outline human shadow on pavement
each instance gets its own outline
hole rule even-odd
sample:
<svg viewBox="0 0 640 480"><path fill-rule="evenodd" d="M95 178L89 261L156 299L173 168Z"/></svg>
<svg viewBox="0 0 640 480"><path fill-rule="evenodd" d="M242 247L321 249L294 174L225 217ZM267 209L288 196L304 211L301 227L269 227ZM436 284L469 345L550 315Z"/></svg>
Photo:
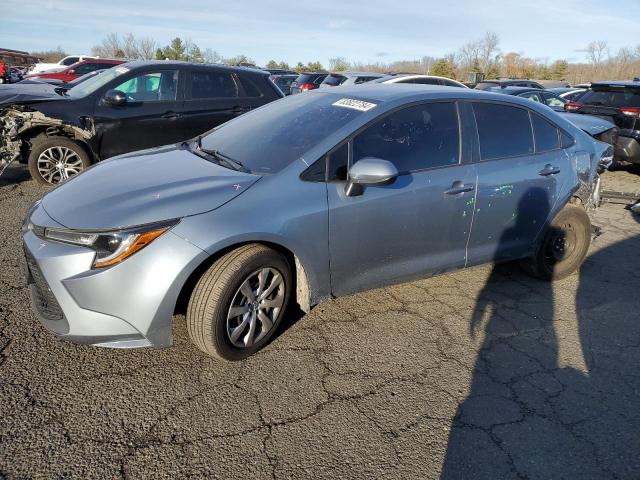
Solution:
<svg viewBox="0 0 640 480"><path fill-rule="evenodd" d="M529 278L510 265L496 265L479 295L470 324L471 335L475 336L484 327L484 338L477 356L468 396L460 405L452 422L441 479L508 479L512 478L559 479L640 478L640 399L637 394L640 389L640 302L633 292L640 278L640 236L635 237L604 248L588 258L581 272L576 304L580 344L585 354L588 373L559 365L559 348L554 315L554 284ZM514 234L506 230L502 239Z"/></svg>

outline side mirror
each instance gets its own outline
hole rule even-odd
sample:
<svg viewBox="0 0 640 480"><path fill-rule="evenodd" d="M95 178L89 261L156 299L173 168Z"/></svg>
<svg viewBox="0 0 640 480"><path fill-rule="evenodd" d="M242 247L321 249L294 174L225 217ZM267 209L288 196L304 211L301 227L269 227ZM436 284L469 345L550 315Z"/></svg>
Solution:
<svg viewBox="0 0 640 480"><path fill-rule="evenodd" d="M372 157L365 157L356 162L349 170L347 183L345 187L345 194L348 196L356 196L362 194L364 185L384 185L392 183L397 177L399 173L395 166L390 161Z"/></svg>
<svg viewBox="0 0 640 480"><path fill-rule="evenodd" d="M112 89L107 91L103 98L103 102L107 105L112 106L120 106L126 103L127 97L122 91Z"/></svg>

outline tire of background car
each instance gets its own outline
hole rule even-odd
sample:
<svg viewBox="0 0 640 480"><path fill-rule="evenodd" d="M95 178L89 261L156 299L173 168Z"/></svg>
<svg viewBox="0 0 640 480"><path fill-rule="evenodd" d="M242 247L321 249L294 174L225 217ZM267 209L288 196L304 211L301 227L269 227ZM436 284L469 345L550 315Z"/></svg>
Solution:
<svg viewBox="0 0 640 480"><path fill-rule="evenodd" d="M186 318L189 336L199 349L211 356L233 361L240 360L252 355L266 345L279 327L289 302L292 285L291 268L286 258L280 253L261 244L250 244L238 248L219 258L202 276L197 283L191 295L187 309Z"/></svg>
<svg viewBox="0 0 640 480"><path fill-rule="evenodd" d="M28 159L28 167L32 177L39 183L47 185L57 184L79 173L91 165L91 160L83 146L79 143L66 137L41 135L33 139L31 143L31 148Z"/></svg>
<svg viewBox="0 0 640 480"><path fill-rule="evenodd" d="M522 262L523 269L531 275L542 280L557 280L567 277L579 269L585 258L591 242L591 222L585 210L580 206L567 204L555 217L547 228L542 239L534 255Z"/></svg>

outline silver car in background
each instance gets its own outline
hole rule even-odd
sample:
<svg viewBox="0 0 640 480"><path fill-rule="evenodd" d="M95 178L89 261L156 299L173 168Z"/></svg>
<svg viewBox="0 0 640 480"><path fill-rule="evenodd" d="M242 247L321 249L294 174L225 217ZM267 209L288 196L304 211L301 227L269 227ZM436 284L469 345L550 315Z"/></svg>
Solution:
<svg viewBox="0 0 640 480"><path fill-rule="evenodd" d="M43 324L54 333L71 341L112 347L169 346L172 342L172 316L184 300L189 336L204 353L235 361L254 353L271 339L290 303L296 302L304 312L330 298L483 263L522 258L528 272L547 280L565 277L581 266L592 232L585 207L593 204L598 160L607 148L549 109L524 99L459 88L412 85L365 85L319 90L282 99L245 114L189 142L133 153L104 161L48 193L30 209L22 229L33 308Z"/></svg>

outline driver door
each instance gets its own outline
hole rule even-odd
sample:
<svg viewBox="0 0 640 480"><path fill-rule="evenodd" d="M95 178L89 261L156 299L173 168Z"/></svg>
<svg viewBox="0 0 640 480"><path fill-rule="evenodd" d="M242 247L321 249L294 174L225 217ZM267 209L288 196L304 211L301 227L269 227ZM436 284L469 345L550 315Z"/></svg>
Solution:
<svg viewBox="0 0 640 480"><path fill-rule="evenodd" d="M357 134L352 140L329 155L328 168L329 239L332 292L339 296L465 266L466 260L466 245L470 234L476 180L475 165L462 162L458 112L456 102L433 102L405 107L384 117ZM361 195L346 196L345 185L347 164L352 164L365 157L376 157L392 162L400 174L391 185L365 185Z"/></svg>
<svg viewBox="0 0 640 480"><path fill-rule="evenodd" d="M133 151L175 143L185 139L180 120L183 105L182 82L179 69L159 69L137 74L123 81L118 78L117 83L108 88L124 92L128 98L124 105L110 106L99 100L95 111L95 126L100 139L98 151L101 159Z"/></svg>

